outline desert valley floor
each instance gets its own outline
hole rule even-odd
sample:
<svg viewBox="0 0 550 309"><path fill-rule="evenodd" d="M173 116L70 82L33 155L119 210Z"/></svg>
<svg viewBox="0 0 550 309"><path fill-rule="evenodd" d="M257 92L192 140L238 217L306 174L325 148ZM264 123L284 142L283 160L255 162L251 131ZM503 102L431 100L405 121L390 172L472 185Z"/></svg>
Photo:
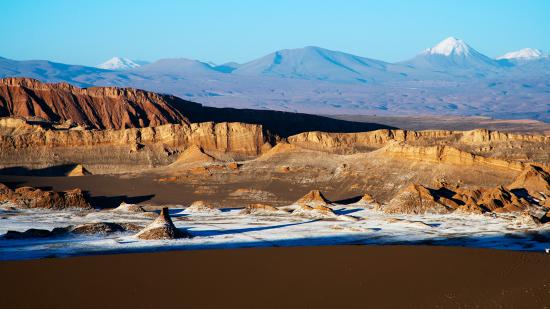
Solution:
<svg viewBox="0 0 550 309"><path fill-rule="evenodd" d="M109 253L185 249L352 244L431 244L542 252L550 246L550 138L547 124L534 121L504 121L481 118L393 118L329 117L292 113L205 107L176 97L129 88L99 87L83 89L66 84L46 84L29 78L8 78L0 80L0 95L6 116L0 119L0 260L11 260ZM410 130L396 128L400 123Z"/></svg>
<svg viewBox="0 0 550 309"><path fill-rule="evenodd" d="M250 306L255 302L269 297L267 290L286 295L260 307L286 307L289 303L320 308L353 303L368 290L368 303L379 308L432 306L449 307L544 307L549 294L550 236L550 142L548 124L542 122L477 118L322 116L272 111L207 107L172 96L128 88L98 87L83 89L66 84L47 84L28 78L0 79L0 267L1 287L8 297L0 297L0 307L25 307L95 307L127 301L123 306L145 307L174 303L174 298L157 295L177 294L178 288L191 294L182 301L191 307ZM84 304L80 303L83 287L103 292ZM155 294L152 298L118 296L136 294L136 284ZM62 288L67 294L62 303L50 286ZM216 287L219 297L205 302L210 287ZM319 282L335 293L319 295ZM426 293L410 294L419 283ZM244 290L253 296L236 298ZM393 298L396 288L405 298ZM26 290L36 297L23 297ZM337 288L329 283L342 282Z"/></svg>

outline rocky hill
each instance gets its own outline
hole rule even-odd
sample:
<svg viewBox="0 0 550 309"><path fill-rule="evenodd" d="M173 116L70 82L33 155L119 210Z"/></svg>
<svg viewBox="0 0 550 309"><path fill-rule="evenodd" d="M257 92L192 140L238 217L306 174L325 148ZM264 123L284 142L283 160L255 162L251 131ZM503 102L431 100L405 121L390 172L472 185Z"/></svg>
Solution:
<svg viewBox="0 0 550 309"><path fill-rule="evenodd" d="M83 126L96 129L119 129L123 128L155 126L171 123L189 123L188 119L167 102L175 98L131 88L97 87L82 89L65 83L47 84L28 78L6 78L0 80L0 116L17 116L32 119L59 122L64 122L68 121Z"/></svg>
<svg viewBox="0 0 550 309"><path fill-rule="evenodd" d="M240 122L261 125L275 134L284 137L303 132L317 130L329 132L359 132L392 127L370 123L354 122L313 115L296 113L261 110L207 107L200 104L184 100L174 96L159 94L132 88L102 87L80 88L64 83L44 83L28 78L0 78L0 117L21 117L34 122L63 124L64 127L80 126L91 129L118 129L152 127L167 124L174 124L208 122Z"/></svg>

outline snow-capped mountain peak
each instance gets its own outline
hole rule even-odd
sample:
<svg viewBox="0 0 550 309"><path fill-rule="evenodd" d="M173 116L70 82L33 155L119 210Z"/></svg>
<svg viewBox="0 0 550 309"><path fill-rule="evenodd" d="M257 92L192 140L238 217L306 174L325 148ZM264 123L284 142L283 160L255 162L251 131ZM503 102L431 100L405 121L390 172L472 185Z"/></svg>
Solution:
<svg viewBox="0 0 550 309"><path fill-rule="evenodd" d="M448 37L433 47L425 50L422 54L437 55L442 55L447 56L456 55L467 56L471 54L471 49L463 40L452 37Z"/></svg>
<svg viewBox="0 0 550 309"><path fill-rule="evenodd" d="M425 50L412 59L404 62L407 66L433 71L442 72L456 76L461 76L461 77L474 75L479 76L486 76L491 73L497 72L501 69L500 64L495 60L488 57L477 51L462 40L454 37L448 37L433 47Z"/></svg>
<svg viewBox="0 0 550 309"><path fill-rule="evenodd" d="M110 70L126 70L135 68L140 67L140 64L139 64L134 61L127 58L119 57L114 57L96 66L98 68Z"/></svg>
<svg viewBox="0 0 550 309"><path fill-rule="evenodd" d="M525 48L517 51L509 52L501 56L496 58L496 59L501 60L499 59L518 60L534 60L547 57L549 56L537 49L531 48Z"/></svg>

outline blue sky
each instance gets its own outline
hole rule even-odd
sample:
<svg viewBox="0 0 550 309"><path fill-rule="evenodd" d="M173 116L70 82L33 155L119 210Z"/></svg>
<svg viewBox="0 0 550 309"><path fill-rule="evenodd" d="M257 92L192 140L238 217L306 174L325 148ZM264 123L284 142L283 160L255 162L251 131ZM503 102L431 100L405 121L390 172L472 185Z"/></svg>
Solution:
<svg viewBox="0 0 550 309"><path fill-rule="evenodd" d="M422 50L449 36L459 37L481 52L491 56L497 56L508 51L529 47L550 51L550 1L463 0L447 1L440 0L340 1L279 0L275 1L227 0L197 1L126 1L0 0L0 56L13 59L46 59L61 62L94 65L116 55L131 58L151 61L161 58L182 57L222 63L229 61L245 62L279 49L300 47L314 45L387 61L398 61L410 58Z"/></svg>

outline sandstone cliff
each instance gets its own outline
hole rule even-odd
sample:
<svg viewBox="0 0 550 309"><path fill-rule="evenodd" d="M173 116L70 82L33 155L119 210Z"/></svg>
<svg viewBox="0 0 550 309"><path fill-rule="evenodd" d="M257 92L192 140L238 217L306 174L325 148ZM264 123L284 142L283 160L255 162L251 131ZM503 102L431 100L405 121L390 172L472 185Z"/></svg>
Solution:
<svg viewBox="0 0 550 309"><path fill-rule="evenodd" d="M444 163L458 165L466 165L470 166L474 165L485 166L493 168L503 168L518 171L522 171L526 166L521 162L503 160L503 159L488 158L472 154L458 149L451 146L440 145L434 146L415 146L394 142L396 143L391 143L379 150L385 155L407 160L416 160L437 163Z"/></svg>
<svg viewBox="0 0 550 309"><path fill-rule="evenodd" d="M286 138L291 145L313 150L344 154L349 154L357 152L375 150L391 144L395 146L389 147L388 152L411 152L411 148L398 150L395 145L416 146L420 147L431 146L438 146L440 151L444 151L445 155L454 156L462 152L462 156L468 156L467 152L473 156L504 159L508 159L512 161L538 162L550 165L550 136L536 135L523 135L490 131L482 129L469 131L448 131L438 130L424 131L390 130L385 129L367 132L353 133L306 132ZM438 149L424 150L415 148L419 151L438 153ZM518 170L523 167L511 167ZM506 164L501 162L496 165Z"/></svg>
<svg viewBox="0 0 550 309"><path fill-rule="evenodd" d="M288 137L288 143L310 149L321 150L334 152L347 153L362 149L380 148L390 141L406 142L412 144L423 145L437 143L444 143L449 144L460 143L472 145L489 145L493 143L529 142L533 143L544 144L550 143L550 136L536 135L525 135L499 132L480 129L469 131L457 131L435 130L419 131L397 130L382 129L368 132L348 133L306 132Z"/></svg>
<svg viewBox="0 0 550 309"><path fill-rule="evenodd" d="M101 172L105 169L113 171L112 166L121 165L121 170L166 165L174 161L178 154L193 144L219 159L239 159L255 157L271 148L271 141L275 139L259 125L236 123L216 123L170 124L154 127L102 130L54 129L31 124L21 119L5 118L0 120L0 167L27 166L34 168L65 164L84 164L91 173Z"/></svg>

